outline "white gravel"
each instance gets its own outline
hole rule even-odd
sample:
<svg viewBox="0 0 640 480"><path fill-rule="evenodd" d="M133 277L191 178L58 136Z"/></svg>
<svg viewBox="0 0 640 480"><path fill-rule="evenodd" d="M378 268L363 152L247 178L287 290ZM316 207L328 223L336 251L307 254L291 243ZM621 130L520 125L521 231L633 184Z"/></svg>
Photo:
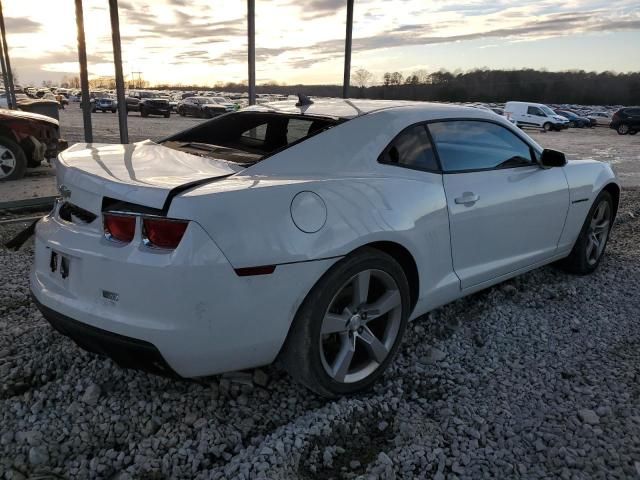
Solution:
<svg viewBox="0 0 640 480"><path fill-rule="evenodd" d="M295 384L274 367L210 378L197 382L171 380L119 368L109 360L84 352L48 326L29 299L27 277L32 254L29 244L17 253L0 251L0 479L47 478L161 479L176 478L389 478L477 479L482 478L640 478L640 191L626 191L607 254L599 270L592 276L574 278L550 266L446 306L412 323L396 362L373 393L331 402L320 400ZM0 240L7 240L20 226L1 227Z"/></svg>

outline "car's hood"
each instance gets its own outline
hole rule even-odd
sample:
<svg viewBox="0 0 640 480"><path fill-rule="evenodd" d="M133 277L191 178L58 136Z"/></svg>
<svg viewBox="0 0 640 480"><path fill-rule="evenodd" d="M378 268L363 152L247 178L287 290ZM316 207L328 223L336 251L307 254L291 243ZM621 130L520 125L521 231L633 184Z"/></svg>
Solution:
<svg viewBox="0 0 640 480"><path fill-rule="evenodd" d="M0 119L11 118L11 117L16 118L29 119L43 121L54 125L59 127L59 122L53 118L43 115L34 113L15 110L0 109Z"/></svg>
<svg viewBox="0 0 640 480"><path fill-rule="evenodd" d="M103 196L161 209L171 190L190 183L231 175L243 169L237 166L221 160L193 155L147 141L127 145L113 144L76 144L59 154L57 169L58 185L64 185L71 193L72 201L80 206L94 212L99 211Z"/></svg>

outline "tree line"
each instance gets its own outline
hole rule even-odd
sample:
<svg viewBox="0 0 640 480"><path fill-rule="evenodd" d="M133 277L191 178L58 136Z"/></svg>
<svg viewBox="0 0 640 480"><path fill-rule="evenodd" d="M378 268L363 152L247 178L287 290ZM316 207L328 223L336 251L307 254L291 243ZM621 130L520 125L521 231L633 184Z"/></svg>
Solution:
<svg viewBox="0 0 640 480"><path fill-rule="evenodd" d="M433 72L418 70L405 76L400 72L385 72L377 83L373 74L365 69L357 69L352 73L349 97L355 98L434 101L499 103L514 100L548 103L561 103L595 105L640 105L640 72L623 73L574 71L552 72L531 69L513 70L498 70L478 69L466 72L451 72L444 70ZM338 97L342 95L342 85L286 85L270 82L257 86L256 93L285 94L301 93L314 96ZM248 83L218 82L213 86L185 85L155 85L156 89L187 90L209 90L246 93ZM98 77L90 80L90 88L115 88L115 79L111 77ZM127 88L150 88L150 82L139 79L133 79L127 82ZM64 77L63 85L79 89L79 78L75 76Z"/></svg>
<svg viewBox="0 0 640 480"><path fill-rule="evenodd" d="M444 70L430 73L422 69L405 76L399 72L388 72L383 75L381 84L372 84L374 76L364 69L358 69L352 75L349 97L356 98L433 101L499 103L514 100L548 103L563 103L593 105L640 105L640 72L623 73L574 71L552 72L531 69L515 70L474 70L466 72L451 72ZM257 93L300 93L319 96L341 96L343 88L339 85L288 85L269 84L257 86ZM246 84L229 83L215 87L222 91L246 92Z"/></svg>

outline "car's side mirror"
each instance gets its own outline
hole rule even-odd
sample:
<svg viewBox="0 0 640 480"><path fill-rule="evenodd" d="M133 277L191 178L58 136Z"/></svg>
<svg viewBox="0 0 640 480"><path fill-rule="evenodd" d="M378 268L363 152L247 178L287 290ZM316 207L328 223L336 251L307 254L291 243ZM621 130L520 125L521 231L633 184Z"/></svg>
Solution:
<svg viewBox="0 0 640 480"><path fill-rule="evenodd" d="M555 150L549 149L544 149L541 155L540 160L540 165L545 168L557 167L561 167L566 165L567 161L564 153Z"/></svg>

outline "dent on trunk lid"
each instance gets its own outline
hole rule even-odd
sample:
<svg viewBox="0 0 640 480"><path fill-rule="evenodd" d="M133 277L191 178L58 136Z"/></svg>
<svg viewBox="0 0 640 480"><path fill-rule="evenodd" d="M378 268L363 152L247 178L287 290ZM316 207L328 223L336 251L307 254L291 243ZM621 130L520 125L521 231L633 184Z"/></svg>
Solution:
<svg viewBox="0 0 640 480"><path fill-rule="evenodd" d="M172 191L176 189L182 191L182 187L234 174L239 170L223 161L194 155L168 148L150 141L126 145L92 144L77 144L60 154L59 163L58 182L71 190L73 199L80 198L84 203L77 204L94 212L99 211L102 197L106 196L155 208L163 208Z"/></svg>

